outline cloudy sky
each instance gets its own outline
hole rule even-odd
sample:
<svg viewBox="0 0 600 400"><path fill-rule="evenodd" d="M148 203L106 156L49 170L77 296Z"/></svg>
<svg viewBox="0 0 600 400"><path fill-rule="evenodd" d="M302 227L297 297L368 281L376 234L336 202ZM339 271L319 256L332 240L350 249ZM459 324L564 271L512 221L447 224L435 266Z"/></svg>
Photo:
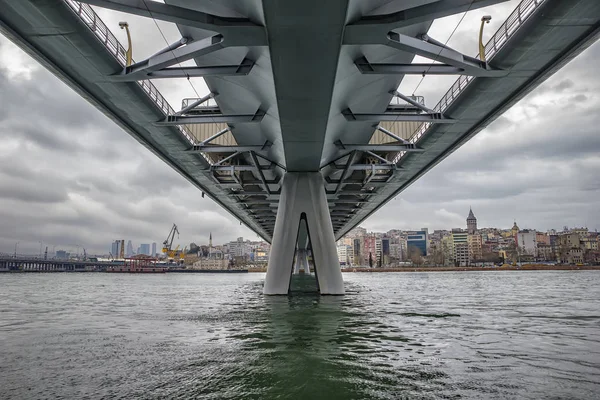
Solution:
<svg viewBox="0 0 600 400"><path fill-rule="evenodd" d="M210 200L201 198L200 192L79 96L5 38L0 36L0 166L0 252L12 253L18 241L18 252L38 252L40 248L76 250L79 245L91 253L106 253L113 239L132 239L135 245L163 241L174 221L179 225L181 234L177 244L206 243L210 231L218 244L242 236L251 239L259 238ZM521 227L542 230L567 226L586 226L591 229L600 229L600 82L595 65L600 65L600 44L595 44L403 193L363 223L368 230L411 229L427 227L431 230L464 226L469 207L473 208L481 226L510 227L515 219ZM163 38L152 20L96 9L121 41L125 41L124 32L118 29L118 22L125 19L131 24L135 60L143 59L163 47ZM448 44L468 54L476 54L479 20L485 13L493 16L493 22L485 28L488 38L519 2L511 2L468 13ZM162 80L154 83L177 110L182 98L195 96L192 86L185 80ZM415 93L424 96L428 105L434 106L455 77L426 77ZM432 37L445 42L463 14L435 21L430 33ZM176 40L179 34L173 24L158 23L169 42ZM409 77L401 85L401 91L412 95L421 77ZM192 84L201 95L209 92L201 79L193 79Z"/></svg>

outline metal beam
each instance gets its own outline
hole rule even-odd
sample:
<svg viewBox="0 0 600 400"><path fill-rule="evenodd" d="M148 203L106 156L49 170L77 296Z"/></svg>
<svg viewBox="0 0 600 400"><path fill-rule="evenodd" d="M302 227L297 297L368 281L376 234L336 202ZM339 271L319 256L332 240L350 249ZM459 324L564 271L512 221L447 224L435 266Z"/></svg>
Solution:
<svg viewBox="0 0 600 400"><path fill-rule="evenodd" d="M213 170L224 171L233 169L237 171L256 171L256 167L252 165L212 165L211 168ZM266 170L273 169L273 165L265 166L261 165L260 167L262 170ZM243 194L248 194L246 193L240 193Z"/></svg>
<svg viewBox="0 0 600 400"><path fill-rule="evenodd" d="M212 153L238 152L253 151L261 151L271 147L272 143L268 141L262 145L230 146L222 145L196 145L191 149L186 151L196 151Z"/></svg>
<svg viewBox="0 0 600 400"><path fill-rule="evenodd" d="M369 63L358 60L354 63L362 74L393 75L471 75L464 70L464 69L450 65L445 64L431 63L396 64L390 63Z"/></svg>
<svg viewBox="0 0 600 400"><path fill-rule="evenodd" d="M263 204L278 203L278 200L260 199L261 200L256 199L252 200L243 200L238 203L244 205L257 204Z"/></svg>
<svg viewBox="0 0 600 400"><path fill-rule="evenodd" d="M429 108L415 100L409 96L406 96L395 90L388 92L396 97L397 97L427 113L435 113L435 111ZM405 139L400 138L391 132L386 130L379 126L378 129L392 137L402 141Z"/></svg>
<svg viewBox="0 0 600 400"><path fill-rule="evenodd" d="M270 211L275 212L277 211L277 207L251 207L247 208L246 209L246 210L251 212L260 211Z"/></svg>
<svg viewBox="0 0 600 400"><path fill-rule="evenodd" d="M209 100L210 99L215 97L218 93L214 92L212 92L207 95L194 101L174 114L174 115L179 116L185 114L192 109ZM205 143L210 141L213 139L208 139L204 141L202 142ZM230 128L226 128L223 133L225 133ZM220 132L217 135L223 134Z"/></svg>
<svg viewBox="0 0 600 400"><path fill-rule="evenodd" d="M388 39L385 45L407 52L447 64L464 70L466 74L479 77L500 77L508 75L508 71L493 69L490 68L487 63L473 57L467 56L452 49L406 35L395 32L389 32L387 36Z"/></svg>
<svg viewBox="0 0 600 400"><path fill-rule="evenodd" d="M504 2L509 0L440 0L431 3L391 13L379 15L366 16L355 22L346 26L344 34L343 44L382 44L381 42L372 43L379 36L383 36L389 31L434 20L440 18Z"/></svg>
<svg viewBox="0 0 600 400"><path fill-rule="evenodd" d="M369 201L362 199L328 199L329 204L330 203L339 204L359 204L366 203Z"/></svg>
<svg viewBox="0 0 600 400"><path fill-rule="evenodd" d="M213 115L184 116L174 115L170 115L165 119L154 123L155 126L170 126L192 124L221 123L256 123L262 121L265 114L265 112L259 109L254 115L250 114L230 115L217 114Z"/></svg>
<svg viewBox="0 0 600 400"><path fill-rule="evenodd" d="M376 175L375 169L372 169L370 175L367 171L366 174L367 174L365 178L362 183L362 185L363 187L371 181Z"/></svg>
<svg viewBox="0 0 600 400"><path fill-rule="evenodd" d="M109 76L109 80L114 81L136 81L146 79L184 78L211 76L235 76L248 75L254 66L254 62L248 59L244 59L240 65L205 66L172 67L148 72L144 75L140 73L122 73Z"/></svg>
<svg viewBox="0 0 600 400"><path fill-rule="evenodd" d="M219 33L227 36L228 46L262 46L267 45L266 31L264 27L256 24L246 18L221 17L187 8L146 0L80 0L80 2L131 14L169 22Z"/></svg>
<svg viewBox="0 0 600 400"><path fill-rule="evenodd" d="M231 160L241 154L241 153L237 151L232 154L220 160L214 164L212 165L214 166L212 167L221 165L227 161Z"/></svg>
<svg viewBox="0 0 600 400"><path fill-rule="evenodd" d="M343 143L339 140L333 143L339 148L348 150L371 151L403 151L420 152L425 150L417 148L415 144L410 143L406 144L404 143L372 144L347 144Z"/></svg>
<svg viewBox="0 0 600 400"><path fill-rule="evenodd" d="M374 165L376 170L390 170L395 169L395 165L391 164L392 163L388 163L386 164L354 164L349 167L349 170L371 170L373 165ZM339 170L340 169L346 170L347 166L337 165L335 165L335 168Z"/></svg>
<svg viewBox="0 0 600 400"><path fill-rule="evenodd" d="M147 79L149 73L155 72L163 69L213 52L224 48L222 35L215 35L213 36L192 42L171 51L154 56L125 68L121 73L130 80L134 80Z"/></svg>
<svg viewBox="0 0 600 400"><path fill-rule="evenodd" d="M371 151L366 151L366 153L375 158L381 161L385 164L392 164L392 162L381 156ZM398 166L397 168L399 168Z"/></svg>
<svg viewBox="0 0 600 400"><path fill-rule="evenodd" d="M265 177L262 171L262 167L259 162L254 151L250 151L250 156L253 163L255 167L258 172L259 178L262 183L263 187L265 191L268 195L271 195L271 192L269 186L266 182L266 181Z"/></svg>
<svg viewBox="0 0 600 400"><path fill-rule="evenodd" d="M376 129L382 132L390 137L396 141L406 144L409 144L410 142L403 138L398 136L392 132L384 128L380 125L378 125Z"/></svg>
<svg viewBox="0 0 600 400"><path fill-rule="evenodd" d="M263 159L268 162L275 165L280 168L284 171L287 171L287 169L282 165L277 162L270 159L265 156L260 154L261 153L256 153L256 156Z"/></svg>
<svg viewBox="0 0 600 400"><path fill-rule="evenodd" d="M348 174L350 166L351 166L353 162L356 155L356 151L353 151L348 158L348 159L339 182L335 190L336 195L337 194L341 188Z"/></svg>
<svg viewBox="0 0 600 400"><path fill-rule="evenodd" d="M351 191L353 190L343 191L342 189L342 191L337 194L340 195L347 195L366 196L375 195L378 193L374 191ZM325 191L328 196L334 195L334 191Z"/></svg>
<svg viewBox="0 0 600 400"><path fill-rule="evenodd" d="M450 118L446 118L442 113L406 113L388 112L380 114L355 114L348 108L342 111L342 113L347 121L353 122L376 121L383 121L402 122L402 121L413 122L446 123L447 124L456 123L457 121Z"/></svg>

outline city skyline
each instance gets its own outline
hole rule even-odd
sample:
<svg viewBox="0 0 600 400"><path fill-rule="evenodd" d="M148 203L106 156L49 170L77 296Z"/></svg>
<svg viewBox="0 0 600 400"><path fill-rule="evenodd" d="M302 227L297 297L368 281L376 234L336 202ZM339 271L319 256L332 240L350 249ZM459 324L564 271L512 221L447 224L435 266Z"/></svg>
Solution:
<svg viewBox="0 0 600 400"><path fill-rule="evenodd" d="M11 101L0 109L0 134L5 145L0 151L0 219L3 223L0 239L0 251L12 253L16 242L23 251L38 253L40 244L75 249L77 245L93 253L105 252L106 244L118 238L134 238L139 243L162 243L174 221L180 227L181 236L177 244L206 243L211 230L216 241L225 243L241 236L256 240L257 236L209 199L200 197L200 192L41 66L0 36L0 88ZM474 138L360 225L372 231L428 227L432 230L464 225L464 209L473 206L483 226L509 227L516 218L521 226L543 231L570 226L586 226L592 231L600 228L600 211L596 204L600 194L597 172L600 165L600 137L595 130L600 123L600 81L593 66L600 61L600 45L596 43ZM469 13L448 44L469 54L476 52L477 39L473 29L483 13L494 16L486 35L491 34L517 4L511 2ZM153 44L162 40L153 21L127 15L133 33L134 57L141 59L155 51ZM428 105L434 105L456 77L427 76L416 94L424 96ZM181 98L195 97L185 79L174 82L157 82L157 86L175 107ZM431 35L446 39L461 16L454 16L434 22ZM117 25L123 14L104 10L99 13L120 40L125 38ZM420 80L418 76L404 79L401 90L411 94ZM160 23L168 39L176 39L178 34L172 24ZM203 80L193 82L202 91L206 90ZM565 141L565 131L574 139Z"/></svg>
<svg viewBox="0 0 600 400"><path fill-rule="evenodd" d="M427 230L430 234L434 232L451 232L454 230L463 230L466 234L469 230L469 220L475 217L474 229L479 232L488 230L509 231L519 224L515 218L509 225L500 227L494 226L481 226L480 219L473 216L474 212L470 206L468 214L463 219L463 225L448 227L434 228L426 227L401 229L396 227L382 231L371 230L362 225L357 226L355 229L365 229L368 235L385 235L392 231L397 231L407 233L413 232L414 233L422 232L423 229ZM120 251L120 241L124 240L126 246L125 251L126 255L144 254L153 255L162 252L162 243L156 242L143 243L134 239L125 239L112 240L108 245L109 250L101 251L95 253L88 251L88 254L105 255L111 254L116 257ZM193 240L186 243L179 243L174 241L173 248L175 248L178 244L181 250L193 244L199 246L209 246L212 244L215 248L224 246L237 240L243 239L243 237L233 238L213 241L212 232L208 232L206 241ZM586 225L578 226L572 226L564 225L543 230L532 227L520 225L519 231L530 231L544 233L556 232L558 233L565 232L571 229L587 229L591 232L598 232L598 229L589 229ZM82 253L85 246L75 245L69 246L51 245L52 249L49 253L54 254L59 251L65 251L68 253L72 250L78 249L76 254ZM257 238L253 240L246 238L246 241L257 242L262 242L263 238ZM47 245L42 242L42 246L38 248L41 255ZM26 253L16 252L20 254L38 254L37 247L33 252ZM0 253L13 254L9 249L3 249ZM337 242L340 243L347 235L346 235ZM15 241L15 243L20 245L21 241ZM15 245L15 252L18 247ZM148 246L146 251L144 246ZM72 255L76 252L71 251Z"/></svg>

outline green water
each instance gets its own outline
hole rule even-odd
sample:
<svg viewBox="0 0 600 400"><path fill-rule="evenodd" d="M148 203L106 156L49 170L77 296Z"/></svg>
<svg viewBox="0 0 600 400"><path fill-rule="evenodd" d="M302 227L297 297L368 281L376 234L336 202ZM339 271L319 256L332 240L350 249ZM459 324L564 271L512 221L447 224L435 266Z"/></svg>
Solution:
<svg viewBox="0 0 600 400"><path fill-rule="evenodd" d="M315 281L306 276L294 281L292 296L274 297L262 296L263 274L196 274L152 275L77 274L0 274L0 399L59 398L273 399L524 398L595 398L600 391L600 273L596 272L518 272L345 274L346 296L320 297L315 292Z"/></svg>

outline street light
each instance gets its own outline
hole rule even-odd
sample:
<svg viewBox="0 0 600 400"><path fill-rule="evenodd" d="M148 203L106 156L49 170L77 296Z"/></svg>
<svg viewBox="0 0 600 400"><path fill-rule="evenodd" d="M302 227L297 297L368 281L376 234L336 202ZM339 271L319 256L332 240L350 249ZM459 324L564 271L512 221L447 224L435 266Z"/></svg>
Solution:
<svg viewBox="0 0 600 400"><path fill-rule="evenodd" d="M130 32L128 28L129 26L127 22L123 21L118 23L121 29L125 29L127 34L128 42L128 48L126 51L126 67L129 67L132 63L132 46Z"/></svg>
<svg viewBox="0 0 600 400"><path fill-rule="evenodd" d="M490 22L492 18L490 15L484 15L481 20L481 24L479 36L479 53L481 61L485 62L486 61L485 52L485 47L483 43L483 32L484 26L485 24Z"/></svg>

